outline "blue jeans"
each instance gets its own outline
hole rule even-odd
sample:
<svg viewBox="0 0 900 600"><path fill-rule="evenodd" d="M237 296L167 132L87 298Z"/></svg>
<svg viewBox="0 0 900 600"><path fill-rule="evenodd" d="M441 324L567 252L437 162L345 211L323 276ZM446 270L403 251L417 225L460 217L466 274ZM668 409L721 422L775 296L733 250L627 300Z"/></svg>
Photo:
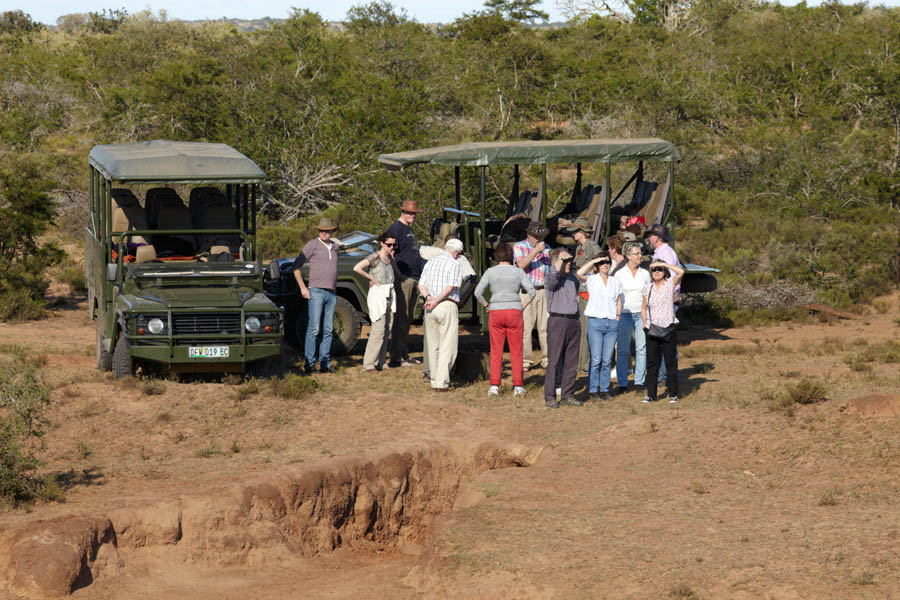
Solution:
<svg viewBox="0 0 900 600"><path fill-rule="evenodd" d="M618 322L613 319L588 317L587 336L590 353L589 374L589 392L609 392L612 357L617 338Z"/></svg>
<svg viewBox="0 0 900 600"><path fill-rule="evenodd" d="M628 388L628 369L630 350L630 343L633 335L635 343L634 385L644 385L646 370L646 339L643 327L642 317L639 311L634 313L623 310L619 319L617 342L618 352L616 369L619 388Z"/></svg>
<svg viewBox="0 0 900 600"><path fill-rule="evenodd" d="M336 298L336 291L320 288L309 288L310 296L308 303L308 320L305 344L305 367L310 370L316 363L316 343L321 331L321 340L319 344L318 353L320 368L324 369L330 367L330 354Z"/></svg>

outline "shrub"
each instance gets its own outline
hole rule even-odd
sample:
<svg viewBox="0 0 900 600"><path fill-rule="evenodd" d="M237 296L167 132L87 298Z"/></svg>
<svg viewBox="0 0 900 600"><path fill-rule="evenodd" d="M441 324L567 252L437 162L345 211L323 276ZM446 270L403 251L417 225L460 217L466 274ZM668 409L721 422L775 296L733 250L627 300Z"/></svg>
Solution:
<svg viewBox="0 0 900 600"><path fill-rule="evenodd" d="M317 386L314 380L307 376L303 376L294 374L290 374L280 380L273 380L272 384L275 392L279 396L286 399L300 400L315 392Z"/></svg>
<svg viewBox="0 0 900 600"><path fill-rule="evenodd" d="M35 478L34 474L40 462L34 453L33 442L42 438L45 421L41 413L50 399L50 388L42 381L38 362L25 356L23 352L17 352L10 363L0 365L0 497L15 505L33 500L42 491L43 483Z"/></svg>
<svg viewBox="0 0 900 600"><path fill-rule="evenodd" d="M56 278L62 283L68 285L71 291L79 294L87 292L84 270L84 266L74 261L67 255L56 268L55 273Z"/></svg>
<svg viewBox="0 0 900 600"><path fill-rule="evenodd" d="M788 398L793 402L800 404L810 404L820 402L828 401L828 394L826 386L822 383L813 379L805 378L792 385L788 386L787 391Z"/></svg>

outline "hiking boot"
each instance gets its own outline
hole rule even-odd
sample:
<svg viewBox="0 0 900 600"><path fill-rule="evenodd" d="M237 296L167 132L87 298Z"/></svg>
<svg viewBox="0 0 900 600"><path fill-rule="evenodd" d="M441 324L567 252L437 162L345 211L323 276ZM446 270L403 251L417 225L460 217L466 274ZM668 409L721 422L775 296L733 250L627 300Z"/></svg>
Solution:
<svg viewBox="0 0 900 600"><path fill-rule="evenodd" d="M489 396L498 396L499 394L499 386L495 385L491 385L487 393L488 393Z"/></svg>
<svg viewBox="0 0 900 600"><path fill-rule="evenodd" d="M560 403L556 401L553 401L545 400L545 407L548 408L552 408L557 409L560 407Z"/></svg>
<svg viewBox="0 0 900 600"><path fill-rule="evenodd" d="M579 407L584 405L584 401L578 400L575 398L567 398L562 401L562 404Z"/></svg>
<svg viewBox="0 0 900 600"><path fill-rule="evenodd" d="M516 396L525 396L526 392L525 388L521 386L515 386L514 388L513 395Z"/></svg>

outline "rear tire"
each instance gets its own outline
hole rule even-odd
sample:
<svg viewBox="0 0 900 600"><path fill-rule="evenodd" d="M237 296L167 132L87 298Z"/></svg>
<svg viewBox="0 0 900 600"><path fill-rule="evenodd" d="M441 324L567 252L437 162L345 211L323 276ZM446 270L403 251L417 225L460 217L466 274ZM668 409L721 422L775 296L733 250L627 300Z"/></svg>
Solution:
<svg viewBox="0 0 900 600"><path fill-rule="evenodd" d="M350 302L341 296L337 296L333 324L333 333L331 349L331 356L338 356L348 354L356 344L359 339L361 328L361 318L359 314ZM304 352L308 318L306 301L298 311L295 318L294 339L296 344L292 344L301 354ZM286 334L286 340L290 338Z"/></svg>
<svg viewBox="0 0 900 600"><path fill-rule="evenodd" d="M359 339L361 328L361 320L359 315L351 303L343 297L337 296L333 324L332 355L344 355L349 353L356 344Z"/></svg>
<svg viewBox="0 0 900 600"><path fill-rule="evenodd" d="M120 334L119 339L116 344L112 358L112 369L116 380L134 375L134 364L130 350L130 345L127 341L124 336Z"/></svg>
<svg viewBox="0 0 900 600"><path fill-rule="evenodd" d="M104 372L111 370L111 355L110 351L105 349L103 343L106 339L104 335L105 326L105 322L98 319L96 331L96 356L97 366L99 370Z"/></svg>

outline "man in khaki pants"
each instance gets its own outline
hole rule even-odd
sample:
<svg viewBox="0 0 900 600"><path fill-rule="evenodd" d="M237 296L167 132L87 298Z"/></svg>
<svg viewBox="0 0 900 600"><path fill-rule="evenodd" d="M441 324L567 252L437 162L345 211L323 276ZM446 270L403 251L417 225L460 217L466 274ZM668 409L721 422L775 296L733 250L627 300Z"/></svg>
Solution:
<svg viewBox="0 0 900 600"><path fill-rule="evenodd" d="M533 300L523 311L524 328L523 333L523 366L526 371L534 364L532 346L532 331L537 325L542 356L541 365L546 368L547 364L547 320L548 316L544 288L545 278L550 265L549 251L543 241L549 231L538 222L533 220L528 226L526 239L515 244L513 248L516 265L524 270L536 290L536 295ZM523 296L523 306L527 296Z"/></svg>
<svg viewBox="0 0 900 600"><path fill-rule="evenodd" d="M463 243L456 238L447 241L443 252L426 263L418 283L418 290L425 299L424 331L429 358L429 371L432 390L437 391L448 391L450 382L450 369L456 359L458 344L458 315L460 267L456 259L463 252Z"/></svg>

